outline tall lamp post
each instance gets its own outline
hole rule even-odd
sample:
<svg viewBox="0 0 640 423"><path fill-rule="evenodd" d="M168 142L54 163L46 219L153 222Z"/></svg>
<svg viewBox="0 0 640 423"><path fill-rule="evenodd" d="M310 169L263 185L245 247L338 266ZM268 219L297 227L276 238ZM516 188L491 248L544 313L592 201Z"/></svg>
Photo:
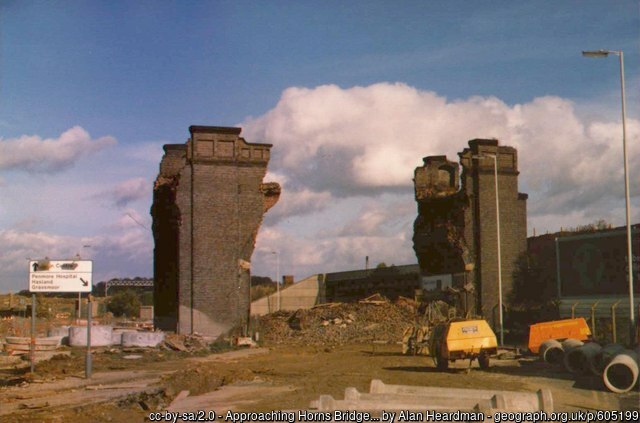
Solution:
<svg viewBox="0 0 640 423"><path fill-rule="evenodd" d="M633 344L635 340L634 296L633 273L632 246L632 239L630 217L630 200L629 187L628 164L626 137L626 109L625 94L624 71L624 58L622 50L598 50L596 51L583 51L582 55L586 57L599 58L603 58L607 57L611 54L618 56L619 60L621 95L622 125L623 156L624 164L625 191L626 213L627 252L628 270L629 304L630 330L630 343Z"/></svg>
<svg viewBox="0 0 640 423"><path fill-rule="evenodd" d="M277 311L280 311L280 292L279 285L280 285L279 278L280 280L279 271L279 254L277 251L273 251L270 253L276 255L276 276L277 296Z"/></svg>
<svg viewBox="0 0 640 423"><path fill-rule="evenodd" d="M493 154L485 154L475 155L471 157L475 159L488 158L492 158L494 163L495 199L496 197L496 217L497 239L497 244L498 278L499 314L500 336L500 346L504 345L504 325L503 321L502 280L501 251L500 221L499 200L499 193L497 165L497 155Z"/></svg>

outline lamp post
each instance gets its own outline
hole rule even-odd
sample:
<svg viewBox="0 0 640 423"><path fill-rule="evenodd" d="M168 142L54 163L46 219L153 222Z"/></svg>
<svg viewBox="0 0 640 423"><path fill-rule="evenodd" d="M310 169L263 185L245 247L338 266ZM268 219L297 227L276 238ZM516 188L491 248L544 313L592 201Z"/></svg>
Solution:
<svg viewBox="0 0 640 423"><path fill-rule="evenodd" d="M630 217L630 200L629 187L628 164L626 137L626 109L625 94L624 71L624 58L622 50L599 50L595 51L583 51L582 55L586 57L599 58L603 58L607 57L611 54L618 56L619 60L621 95L622 127L623 154L624 166L625 191L626 213L627 252L628 270L629 304L630 332L630 343L633 344L635 340L634 295L633 274L632 239Z"/></svg>
<svg viewBox="0 0 640 423"><path fill-rule="evenodd" d="M502 277L501 254L500 218L499 203L499 191L497 165L497 155L493 154L485 154L475 155L471 157L475 159L488 158L492 158L494 163L494 175L495 187L496 209L497 246L498 276L498 285L499 307L500 342L500 346L504 345L504 333L503 312L502 289Z"/></svg>
<svg viewBox="0 0 640 423"><path fill-rule="evenodd" d="M277 311L281 310L280 309L280 293L279 284L280 286L279 277L279 254L277 251L273 251L270 253L276 255L276 276L277 296Z"/></svg>

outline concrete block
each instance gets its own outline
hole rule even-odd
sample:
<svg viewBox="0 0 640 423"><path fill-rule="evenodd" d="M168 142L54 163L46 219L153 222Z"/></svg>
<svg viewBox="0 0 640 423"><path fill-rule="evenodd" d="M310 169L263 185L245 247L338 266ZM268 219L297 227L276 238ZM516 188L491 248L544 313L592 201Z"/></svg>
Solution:
<svg viewBox="0 0 640 423"><path fill-rule="evenodd" d="M504 398L504 406L508 409L520 411L542 411L553 412L553 399L551 391L547 389L540 389L536 393L511 391L489 390L462 389L456 388L432 387L405 385L388 385L377 379L371 380L370 393L400 394L407 395L417 395L427 397L449 397L459 399L470 398L475 399L477 404L482 400L492 400L494 396L499 395ZM505 408L501 406L496 408Z"/></svg>
<svg viewBox="0 0 640 423"><path fill-rule="evenodd" d="M163 341L165 336L164 332L124 332L122 335L122 347L156 347Z"/></svg>
<svg viewBox="0 0 640 423"><path fill-rule="evenodd" d="M99 347L100 346L108 346L112 345L112 326L104 325L91 326L91 346ZM87 347L87 326L71 326L69 332L69 345L76 347Z"/></svg>

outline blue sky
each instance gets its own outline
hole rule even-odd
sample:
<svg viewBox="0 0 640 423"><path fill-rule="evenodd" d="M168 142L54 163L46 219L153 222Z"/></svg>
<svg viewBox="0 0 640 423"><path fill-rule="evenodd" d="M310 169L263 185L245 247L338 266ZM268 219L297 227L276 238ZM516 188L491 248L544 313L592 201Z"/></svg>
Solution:
<svg viewBox="0 0 640 423"><path fill-rule="evenodd" d="M253 262L253 274L275 275L272 250L281 251L282 273L293 273L297 279L316 272L362 267L365 254L377 261L400 264L415 262L410 239L415 210L411 185L413 170L425 155L446 153L453 159L472 137L497 136L503 144L517 146L521 154L521 191L530 193L528 233L588 223L601 218L622 225L624 200L621 184L619 68L615 57L599 60L580 57L582 49L624 49L625 57L631 162L637 164L640 15L638 1L538 1L534 2L346 1L80 1L38 2L9 0L0 3L0 198L0 291L24 287L27 257L81 255L95 259L96 279L118 276L150 276L153 243L149 232L151 193L164 143L185 142L189 125L241 126L248 141L274 143L269 178L280 181L288 195L270 212L259 236ZM637 174L632 174L633 204L638 204ZM554 155L546 164L543 152Z"/></svg>

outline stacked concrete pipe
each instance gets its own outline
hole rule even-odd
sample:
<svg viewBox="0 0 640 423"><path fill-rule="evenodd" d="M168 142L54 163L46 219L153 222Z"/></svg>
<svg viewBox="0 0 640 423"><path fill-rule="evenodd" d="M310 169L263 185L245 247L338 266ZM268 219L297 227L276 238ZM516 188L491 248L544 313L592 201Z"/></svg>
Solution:
<svg viewBox="0 0 640 423"><path fill-rule="evenodd" d="M593 374L597 376L602 376L604 370L614 357L617 354L623 351L626 348L622 345L618 344L607 344L596 354L590 362L590 369Z"/></svg>
<svg viewBox="0 0 640 423"><path fill-rule="evenodd" d="M567 358L571 355L571 351L578 348L583 346L585 344L581 341L573 338L569 338L561 342L564 353L562 360L564 366L567 371L571 372L569 364Z"/></svg>
<svg viewBox="0 0 640 423"><path fill-rule="evenodd" d="M613 392L618 393L624 393L630 391L635 386L638 381L638 374L639 370L638 361L638 353L632 350L623 350L613 357L613 358L605 368L603 374L603 380L606 387Z"/></svg>
<svg viewBox="0 0 640 423"><path fill-rule="evenodd" d="M602 349L600 345L594 342L589 342L581 346L573 348L565 352L564 359L563 359L565 367L569 372L576 374L585 374L590 373L592 365L591 364Z"/></svg>
<svg viewBox="0 0 640 423"><path fill-rule="evenodd" d="M564 351L561 343L557 340L553 339L549 339L541 344L539 350L539 355L542 361L551 364L558 364L562 362Z"/></svg>

